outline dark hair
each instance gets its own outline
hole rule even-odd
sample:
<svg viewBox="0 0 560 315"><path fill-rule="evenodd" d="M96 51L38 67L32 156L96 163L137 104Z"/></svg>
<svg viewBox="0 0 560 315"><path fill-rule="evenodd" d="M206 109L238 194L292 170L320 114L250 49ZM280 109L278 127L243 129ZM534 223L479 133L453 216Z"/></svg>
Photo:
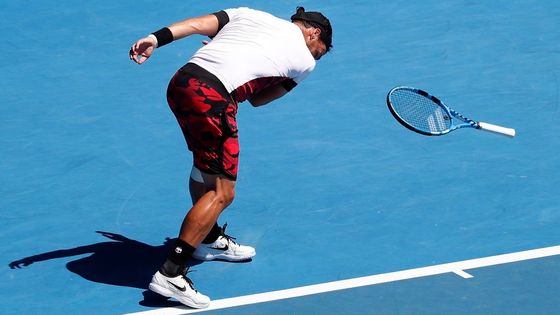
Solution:
<svg viewBox="0 0 560 315"><path fill-rule="evenodd" d="M329 20L324 15L319 12L305 12L305 9L302 7L297 7L295 14L291 16L291 21L302 21L311 26L317 28L321 29L320 38L325 45L327 49L327 53L332 47L332 28Z"/></svg>

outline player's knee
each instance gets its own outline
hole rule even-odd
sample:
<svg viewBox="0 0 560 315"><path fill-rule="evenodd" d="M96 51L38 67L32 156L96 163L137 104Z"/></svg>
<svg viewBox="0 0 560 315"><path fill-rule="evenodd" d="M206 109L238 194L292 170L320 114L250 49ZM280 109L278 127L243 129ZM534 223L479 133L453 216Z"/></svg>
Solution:
<svg viewBox="0 0 560 315"><path fill-rule="evenodd" d="M235 197L235 186L233 183L224 181L224 180L219 179L217 185L216 193L217 197L219 200L219 202L223 203L224 207L224 208L230 205L233 201Z"/></svg>
<svg viewBox="0 0 560 315"><path fill-rule="evenodd" d="M220 194L216 194L216 201L221 204L221 208L224 209L230 205L233 201L234 197L234 193L227 193L223 192Z"/></svg>
<svg viewBox="0 0 560 315"><path fill-rule="evenodd" d="M221 197L223 202L225 206L223 207L226 207L230 205L233 201L235 197L235 191L234 187L225 187L225 188L221 190Z"/></svg>

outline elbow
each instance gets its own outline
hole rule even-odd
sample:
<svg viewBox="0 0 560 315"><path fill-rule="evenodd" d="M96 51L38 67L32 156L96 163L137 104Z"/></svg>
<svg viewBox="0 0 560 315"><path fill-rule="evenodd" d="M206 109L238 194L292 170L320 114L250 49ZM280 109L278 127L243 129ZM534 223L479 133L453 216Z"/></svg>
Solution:
<svg viewBox="0 0 560 315"><path fill-rule="evenodd" d="M259 97L254 97L249 99L248 98L249 103L254 107L258 107L266 104L269 102L267 102L262 99L257 98Z"/></svg>
<svg viewBox="0 0 560 315"><path fill-rule="evenodd" d="M255 99L251 98L249 100L248 98L248 102L254 107L258 107L259 106Z"/></svg>

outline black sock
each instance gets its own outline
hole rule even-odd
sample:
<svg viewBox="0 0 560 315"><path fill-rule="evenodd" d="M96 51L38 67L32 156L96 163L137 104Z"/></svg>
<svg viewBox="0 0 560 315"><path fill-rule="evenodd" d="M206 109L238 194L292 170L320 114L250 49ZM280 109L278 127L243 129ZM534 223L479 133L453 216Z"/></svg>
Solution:
<svg viewBox="0 0 560 315"><path fill-rule="evenodd" d="M218 237L222 235L222 229L218 224L217 222L216 222L206 237L201 243L208 244L212 243L218 239Z"/></svg>
<svg viewBox="0 0 560 315"><path fill-rule="evenodd" d="M160 272L164 275L168 277L175 277L179 275L183 275L185 271L186 267L186 262L191 256L195 249L195 248L178 238L175 245L169 254L167 259L160 269Z"/></svg>

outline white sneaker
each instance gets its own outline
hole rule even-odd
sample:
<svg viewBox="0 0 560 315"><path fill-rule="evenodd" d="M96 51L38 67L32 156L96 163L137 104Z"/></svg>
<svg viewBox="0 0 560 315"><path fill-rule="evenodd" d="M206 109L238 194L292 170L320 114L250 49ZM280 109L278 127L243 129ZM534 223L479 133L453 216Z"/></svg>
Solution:
<svg viewBox="0 0 560 315"><path fill-rule="evenodd" d="M198 292L195 288L191 280L185 276L181 275L172 278L164 276L160 271L155 273L149 286L150 290L166 297L170 297L174 298L183 304L193 308L205 308L209 306L210 298Z"/></svg>
<svg viewBox="0 0 560 315"><path fill-rule="evenodd" d="M226 223L222 229L222 235L218 237L218 239L212 243L206 244L201 243L192 255L193 258L205 261L218 260L235 261L243 261L248 260L255 256L256 252L254 248L249 246L241 245L235 242L233 237L225 234L225 229L227 225Z"/></svg>

